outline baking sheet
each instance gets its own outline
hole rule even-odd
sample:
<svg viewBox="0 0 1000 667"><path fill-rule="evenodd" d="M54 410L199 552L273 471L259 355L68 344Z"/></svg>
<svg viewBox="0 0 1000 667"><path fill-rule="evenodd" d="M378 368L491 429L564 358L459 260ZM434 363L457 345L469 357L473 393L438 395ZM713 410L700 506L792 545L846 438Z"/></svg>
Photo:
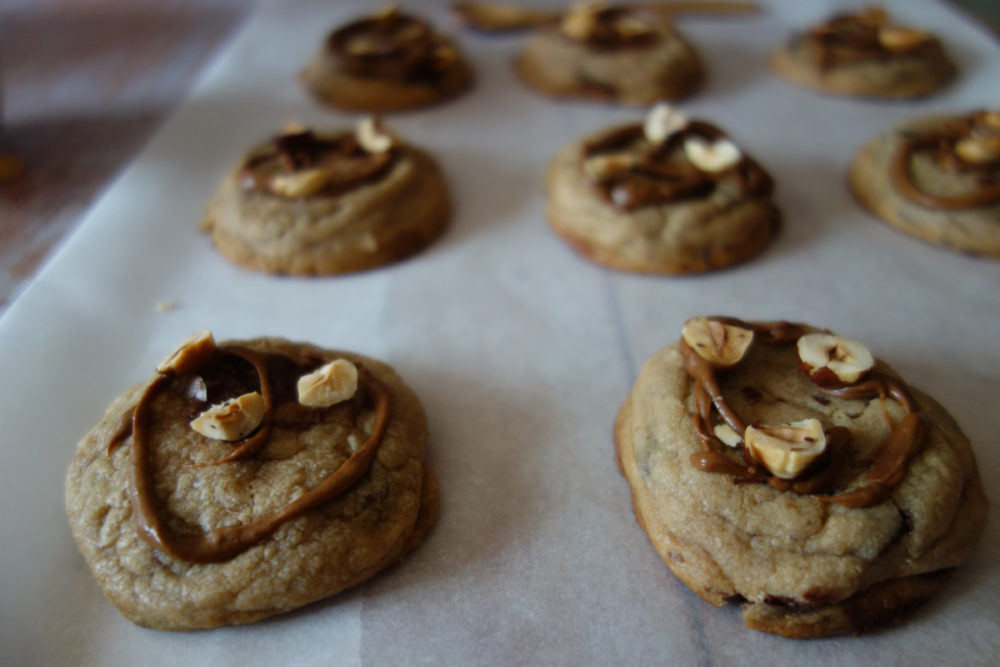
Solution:
<svg viewBox="0 0 1000 667"><path fill-rule="evenodd" d="M916 102L880 103L826 97L792 87L767 73L766 54L793 30L830 14L832 2L765 3L769 10L753 18L683 18L678 23L704 54L711 77L703 91L680 108L721 125L775 176L786 225L777 241L756 261L717 274L677 278L642 277L606 271L578 258L547 230L541 174L556 149L584 133L639 117L639 111L545 100L520 86L509 65L523 38L459 34L479 77L474 91L448 105L391 116L390 125L439 156L456 201L454 224L443 240L408 262L354 276L312 279L264 277L227 264L197 230L197 221L218 180L243 149L293 119L323 127L353 125L356 116L323 110L304 94L294 77L329 28L366 10L365 2L266 2L205 74L188 101L98 202L44 270L0 320L0 422L4 427L0 467L0 662L6 664L491 664L787 664L985 664L1000 656L1000 584L997 522L991 519L979 550L941 593L898 628L863 637L797 643L744 630L737 608L714 609L686 590L664 566L633 519L628 490L612 462L611 423L643 360L676 337L685 318L720 312L753 319L786 318L815 323L859 339L949 408L973 441L990 498L997 503L1000 360L1000 262L968 258L915 241L873 220L854 203L844 185L844 169L860 142L909 116L1000 104L1000 48L983 30L946 7L929 1L885 3L899 21L935 29L963 70L961 80L942 94ZM425 403L432 431L430 459L443 490L439 524L406 563L341 596L254 626L189 633L162 633L132 626L103 598L73 544L63 513L63 477L74 447L118 391L149 376L158 360L189 332L208 327L220 338L277 335L380 357L396 367ZM405 2L438 25L458 33L443 2Z"/></svg>

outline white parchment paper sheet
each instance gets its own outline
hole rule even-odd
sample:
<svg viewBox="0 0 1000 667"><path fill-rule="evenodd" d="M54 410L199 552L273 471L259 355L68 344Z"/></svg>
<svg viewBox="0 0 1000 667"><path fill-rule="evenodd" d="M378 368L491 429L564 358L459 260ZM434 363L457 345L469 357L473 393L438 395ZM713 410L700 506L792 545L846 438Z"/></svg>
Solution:
<svg viewBox="0 0 1000 667"><path fill-rule="evenodd" d="M681 109L720 124L775 176L786 225L780 237L758 260L728 271L688 278L643 277L609 272L579 259L549 232L543 218L545 165L558 148L584 133L641 116L634 110L547 101L520 86L509 65L523 38L459 35L479 75L476 89L449 105L391 116L390 125L439 156L457 203L453 227L441 241L409 262L359 275L314 280L255 275L224 262L196 226L217 181L245 148L292 119L322 127L352 125L356 117L324 110L307 97L294 78L329 28L371 8L360 2L266 2L205 75L188 101L86 216L77 231L0 321L0 454L0 662L7 664L747 664L994 664L1000 654L1000 587L997 522L991 519L981 548L944 591L900 627L865 637L797 643L744 630L736 608L713 609L672 578L633 519L628 490L612 462L611 423L643 360L676 337L686 317L721 312L752 319L784 318L810 322L856 337L948 406L974 442L990 498L997 504L1000 361L1000 262L967 258L911 239L875 221L855 204L845 187L845 168L859 143L908 116L1000 105L1000 48L983 30L942 5L924 1L886 3L901 22L932 28L944 39L963 71L959 82L942 94L915 102L883 103L826 97L792 87L769 74L765 56L793 30L829 15L835 2L778 3L754 18L683 18L679 25L702 50L711 75L705 89ZM406 563L333 600L250 627L173 635L134 627L104 600L73 544L63 513L63 477L75 445L118 392L150 375L157 361L189 332L208 327L221 338L275 334L374 355L393 364L424 399L432 430L430 459L443 489L440 523ZM454 32L445 4L428 1L406 5ZM157 312L159 301L176 302L174 311Z"/></svg>

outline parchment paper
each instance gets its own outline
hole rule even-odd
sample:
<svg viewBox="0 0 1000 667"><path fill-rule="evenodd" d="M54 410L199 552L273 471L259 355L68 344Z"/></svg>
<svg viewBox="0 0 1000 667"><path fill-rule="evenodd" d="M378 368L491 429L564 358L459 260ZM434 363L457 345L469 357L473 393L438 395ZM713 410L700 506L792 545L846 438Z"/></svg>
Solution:
<svg viewBox="0 0 1000 667"><path fill-rule="evenodd" d="M688 278L643 277L606 271L575 256L544 223L542 173L555 150L584 133L641 116L639 111L542 99L519 84L509 65L523 38L459 34L479 77L473 92L434 109L393 115L389 124L439 157L457 203L453 227L442 240L409 262L345 278L280 278L250 273L222 260L197 225L215 185L243 149L294 119L321 127L352 126L356 116L327 111L310 100L294 77L330 28L370 8L363 2L267 2L210 68L185 104L86 216L75 233L0 321L0 448L0 662L7 664L370 664L995 664L1000 657L1000 587L997 521L991 519L979 550L939 595L899 627L863 637L797 643L745 630L736 607L715 609L694 596L670 574L633 518L627 486L613 465L612 421L643 360L677 336L686 317L716 313L807 321L857 338L948 407L974 442L989 496L997 504L1000 361L1000 262L966 257L919 242L878 223L855 203L845 187L845 169L856 146L905 117L1000 104L1000 47L979 26L930 1L885 3L900 22L931 28L942 37L962 70L961 80L942 94L914 102L883 103L822 96L787 84L768 73L766 54L793 30L826 17L836 6L826 2L778 3L754 18L684 17L678 24L706 56L708 85L681 109L721 125L774 175L786 224L778 240L757 260L732 270ZM423 398L432 430L430 461L439 477L443 500L438 526L406 562L351 592L288 615L247 627L178 634L135 628L104 599L72 542L63 512L63 478L75 445L123 388L149 377L159 359L189 332L208 327L220 338L277 335L380 357L395 366ZM443 2L405 3L448 31L458 32Z"/></svg>

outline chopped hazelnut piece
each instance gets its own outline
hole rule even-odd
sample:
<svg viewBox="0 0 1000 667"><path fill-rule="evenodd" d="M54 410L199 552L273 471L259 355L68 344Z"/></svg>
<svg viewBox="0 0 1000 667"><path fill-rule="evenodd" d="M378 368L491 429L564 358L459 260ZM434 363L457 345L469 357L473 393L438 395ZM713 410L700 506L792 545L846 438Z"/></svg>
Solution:
<svg viewBox="0 0 1000 667"><path fill-rule="evenodd" d="M731 141L723 138L712 141L699 137L690 137L684 141L684 151L689 161L702 171L710 173L718 173L738 164L742 158L741 150Z"/></svg>
<svg viewBox="0 0 1000 667"><path fill-rule="evenodd" d="M306 197L318 192L326 186L330 179L329 171L322 169L310 169L287 174L279 174L273 177L270 185L274 193L290 198Z"/></svg>
<svg viewBox="0 0 1000 667"><path fill-rule="evenodd" d="M644 124L644 132L646 139L652 143L662 143L671 136L685 127L688 123L688 118L682 113L665 103L658 103L650 111Z"/></svg>
<svg viewBox="0 0 1000 667"><path fill-rule="evenodd" d="M698 355L716 367L728 367L734 365L743 359L754 338L754 332L750 329L723 323L717 320L704 317L695 317L687 321L682 328L682 338Z"/></svg>
<svg viewBox="0 0 1000 667"><path fill-rule="evenodd" d="M984 164L1000 159L1000 138L980 136L981 137L970 137L962 139L956 142L955 147L955 153L965 162L972 164Z"/></svg>
<svg viewBox="0 0 1000 667"><path fill-rule="evenodd" d="M748 450L754 460L761 464L777 477L784 479L794 479L826 450L826 437L821 423L816 419L808 419L783 426L768 427L751 425L747 427L744 437Z"/></svg>
<svg viewBox="0 0 1000 667"><path fill-rule="evenodd" d="M916 47L923 43L932 39L928 33L914 29L886 26L884 26L879 29L878 35L879 43L886 49L890 51L905 51Z"/></svg>
<svg viewBox="0 0 1000 667"><path fill-rule="evenodd" d="M259 392L251 392L210 407L193 420L190 425L193 430L209 438L227 441L234 441L242 439L251 433L262 423L266 408L265 401Z"/></svg>
<svg viewBox="0 0 1000 667"><path fill-rule="evenodd" d="M800 337L797 343L797 352L800 364L813 382L822 387L831 388L841 387L853 384L865 377L874 368L874 359L866 347L857 341L833 334L811 333Z"/></svg>
<svg viewBox="0 0 1000 667"><path fill-rule="evenodd" d="M298 399L301 404L312 407L328 407L349 399L356 393L358 384L358 372L355 364L345 359L337 359L300 378L297 383Z"/></svg>
<svg viewBox="0 0 1000 667"><path fill-rule="evenodd" d="M716 437L727 446L734 448L739 448L744 438L728 424L722 423L715 426L713 430Z"/></svg>
<svg viewBox="0 0 1000 667"><path fill-rule="evenodd" d="M380 119L370 116L362 119L357 126L356 135L358 141L362 148L369 153L382 153L391 149L396 142L396 140L392 133L388 132L383 125Z"/></svg>

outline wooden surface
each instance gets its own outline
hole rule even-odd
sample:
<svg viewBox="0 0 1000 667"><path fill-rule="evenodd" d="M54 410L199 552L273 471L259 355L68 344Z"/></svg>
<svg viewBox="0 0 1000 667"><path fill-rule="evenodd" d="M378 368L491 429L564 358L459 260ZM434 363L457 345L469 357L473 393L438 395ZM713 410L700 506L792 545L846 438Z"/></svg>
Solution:
<svg viewBox="0 0 1000 667"><path fill-rule="evenodd" d="M186 96L200 72L257 5L254 0L160 0L154 3L137 3L124 0L6 0L0 7L0 56L3 78L3 126L0 130L0 154L12 154L24 159L28 170L20 181L0 186L0 314L5 309L97 197ZM963 8L989 23L1000 20L1000 8L975 0L962 0Z"/></svg>
<svg viewBox="0 0 1000 667"><path fill-rule="evenodd" d="M26 161L26 176L14 183L0 185L0 313L5 309L101 192L146 143L158 127L185 98L198 75L256 5L251 0L159 0L155 3L118 0L4 0L0 5L0 55L3 79L3 128L0 137L0 154L14 154Z"/></svg>

